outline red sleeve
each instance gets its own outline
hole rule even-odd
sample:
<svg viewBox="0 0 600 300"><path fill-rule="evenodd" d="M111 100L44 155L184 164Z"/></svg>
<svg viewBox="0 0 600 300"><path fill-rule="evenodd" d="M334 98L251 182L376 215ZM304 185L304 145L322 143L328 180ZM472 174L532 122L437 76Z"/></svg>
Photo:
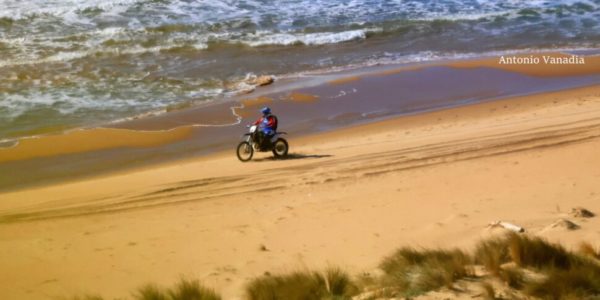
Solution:
<svg viewBox="0 0 600 300"><path fill-rule="evenodd" d="M269 127L273 127L275 124L275 118L271 116L268 119L268 125Z"/></svg>
<svg viewBox="0 0 600 300"><path fill-rule="evenodd" d="M252 124L254 125L257 125L261 122L262 118L263 117L260 118L256 121Z"/></svg>

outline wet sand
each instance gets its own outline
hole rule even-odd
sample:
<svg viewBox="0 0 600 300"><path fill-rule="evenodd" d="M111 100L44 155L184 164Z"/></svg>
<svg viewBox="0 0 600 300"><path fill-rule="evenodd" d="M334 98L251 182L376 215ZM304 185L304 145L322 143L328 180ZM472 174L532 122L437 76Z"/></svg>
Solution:
<svg viewBox="0 0 600 300"><path fill-rule="evenodd" d="M598 217L585 220L571 219L582 228L572 231L548 227L558 218L568 218L571 207L582 206L596 213L600 212L600 155L600 86L518 97L402 117L298 137L290 137L293 155L287 160L272 160L269 155L258 155L254 161L242 165L229 151L177 163L82 181L28 189L0 195L0 289L6 299L43 299L96 292L107 298L128 297L135 288L147 282L170 285L181 276L196 278L223 294L224 299L243 299L243 286L251 278L262 274L338 265L356 274L373 271L382 257L401 245L470 248L479 238L493 234L486 224L501 219L525 227L527 232L561 242L572 250L580 241L597 242Z"/></svg>
<svg viewBox="0 0 600 300"><path fill-rule="evenodd" d="M23 140L14 147L0 149L0 190L12 190L34 185L49 184L66 180L76 180L160 164L186 159L234 148L240 135L245 131L244 125L253 122L261 105L270 105L280 118L281 129L295 135L311 134L401 116L511 97L580 87L600 83L599 56L588 56L586 66L572 66L540 65L524 68L517 65L498 65L498 57L475 60L443 62L405 66L384 66L324 75L319 75L290 82L279 82L270 87L259 89L251 94L238 96L228 101L216 101L200 107L109 125L109 129L74 130L61 135L52 135ZM559 57L563 54L544 54Z"/></svg>

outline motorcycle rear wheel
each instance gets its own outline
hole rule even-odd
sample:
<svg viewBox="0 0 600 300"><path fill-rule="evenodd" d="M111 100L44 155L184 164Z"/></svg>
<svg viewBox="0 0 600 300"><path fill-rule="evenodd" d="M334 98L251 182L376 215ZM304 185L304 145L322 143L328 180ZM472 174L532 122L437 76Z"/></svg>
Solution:
<svg viewBox="0 0 600 300"><path fill-rule="evenodd" d="M246 162L252 159L254 152L254 150L250 143L246 141L243 141L238 144L236 152L238 159L243 162Z"/></svg>
<svg viewBox="0 0 600 300"><path fill-rule="evenodd" d="M287 156L289 148L289 146L286 140L282 138L280 138L274 143L272 152L276 158L281 158Z"/></svg>

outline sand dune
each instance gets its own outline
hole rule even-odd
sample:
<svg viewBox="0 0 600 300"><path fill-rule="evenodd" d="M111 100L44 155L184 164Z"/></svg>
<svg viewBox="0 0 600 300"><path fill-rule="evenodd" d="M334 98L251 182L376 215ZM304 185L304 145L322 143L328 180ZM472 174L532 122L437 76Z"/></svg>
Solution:
<svg viewBox="0 0 600 300"><path fill-rule="evenodd" d="M577 230L560 230L551 225L561 218L572 218L569 213L573 207L581 206L600 213L600 155L600 86L510 99L396 119L298 138L290 137L292 156L286 160L273 160L266 154L245 165L237 161L233 151L184 162L83 181L0 194L0 289L7 299L41 299L87 292L98 292L108 297L126 297L132 289L148 281L169 285L183 275L201 279L207 285L215 288L228 299L241 299L244 285L248 279L264 273L335 264L355 272L372 271L382 256L402 245L470 247L481 237L492 233L485 225L497 219L522 225L526 230L572 246L580 241L597 239L598 218L573 221L580 226Z"/></svg>

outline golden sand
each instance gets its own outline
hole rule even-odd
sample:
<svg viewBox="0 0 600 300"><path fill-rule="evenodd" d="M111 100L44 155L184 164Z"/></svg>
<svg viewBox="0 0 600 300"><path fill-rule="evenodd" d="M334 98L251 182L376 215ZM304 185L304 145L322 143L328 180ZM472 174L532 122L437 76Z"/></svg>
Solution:
<svg viewBox="0 0 600 300"><path fill-rule="evenodd" d="M600 213L600 155L600 87L596 86L479 104L396 119L298 138L290 137L292 160L269 160L270 154L257 154L251 163L240 163L231 151L190 161L76 182L34 188L0 195L0 290L5 299L41 299L80 296L84 293L100 294L109 299L129 297L138 286L150 282L169 287L182 276L199 280L221 293L225 299L243 299L244 285L255 276L304 268L322 269L327 266L340 266L354 274L374 271L381 259L398 247L471 247L480 239L494 233L486 227L490 222L502 220L524 227L528 233L559 241L572 250L579 242L596 240L600 217L587 219L578 230L543 230L560 218L567 218L572 207L583 207L595 213Z"/></svg>

